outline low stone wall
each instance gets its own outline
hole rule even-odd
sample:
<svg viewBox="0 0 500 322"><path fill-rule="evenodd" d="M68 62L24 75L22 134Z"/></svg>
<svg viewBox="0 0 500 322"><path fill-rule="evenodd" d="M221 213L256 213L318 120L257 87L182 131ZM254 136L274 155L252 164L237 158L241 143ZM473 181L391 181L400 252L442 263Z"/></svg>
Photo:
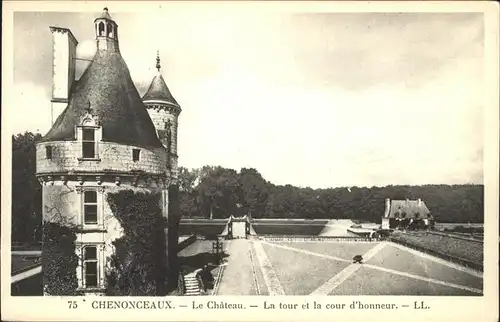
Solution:
<svg viewBox="0 0 500 322"><path fill-rule="evenodd" d="M353 236L355 237L347 236L305 236L283 235L269 235L261 236L263 235L257 236L252 236L253 239L268 241L293 242L377 242L381 241L381 239Z"/></svg>

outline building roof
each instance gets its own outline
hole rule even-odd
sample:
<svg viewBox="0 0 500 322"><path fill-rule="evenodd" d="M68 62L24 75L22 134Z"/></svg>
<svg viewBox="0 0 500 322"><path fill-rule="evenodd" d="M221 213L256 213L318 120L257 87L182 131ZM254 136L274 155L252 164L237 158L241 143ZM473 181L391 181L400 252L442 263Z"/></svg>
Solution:
<svg viewBox="0 0 500 322"><path fill-rule="evenodd" d="M424 201L420 200L391 200L390 211L388 217L390 218L394 218L396 213L406 213L406 218L414 218L416 213L419 213L421 218L426 217L430 212L426 205Z"/></svg>
<svg viewBox="0 0 500 322"><path fill-rule="evenodd" d="M158 101L163 101L178 106L180 106L174 98L166 84L161 74L159 72L153 79L150 86L146 93L143 97L143 101L153 100Z"/></svg>
<svg viewBox="0 0 500 322"><path fill-rule="evenodd" d="M105 19L112 20L111 16L109 14L108 9L109 8L105 7L102 12L100 16L95 19L95 20L100 19Z"/></svg>
<svg viewBox="0 0 500 322"><path fill-rule="evenodd" d="M67 108L61 113L48 133L43 137L42 141L62 141L75 139L75 126L79 124L90 104L93 114L97 116L102 126L102 140L111 142L148 147L161 147L162 143L158 138L154 126L131 78L127 65L118 51L98 50L92 61L81 77L73 86Z"/></svg>
<svg viewBox="0 0 500 322"><path fill-rule="evenodd" d="M143 101L162 101L180 107L176 100L175 100L168 87L160 72L161 67L160 62L159 51L156 58L156 68L158 71L157 75L154 77L146 93L143 97Z"/></svg>

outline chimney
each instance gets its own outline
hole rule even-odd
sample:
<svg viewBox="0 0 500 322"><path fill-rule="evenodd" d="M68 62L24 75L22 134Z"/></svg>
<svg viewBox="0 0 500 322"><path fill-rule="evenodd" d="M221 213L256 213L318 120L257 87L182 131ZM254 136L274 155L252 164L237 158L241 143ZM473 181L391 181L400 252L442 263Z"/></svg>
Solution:
<svg viewBox="0 0 500 322"><path fill-rule="evenodd" d="M51 121L53 125L57 118L67 106L72 87L75 79L75 67L76 49L78 42L70 30L66 28L55 27L51 26L50 29L53 36L53 47L52 100Z"/></svg>
<svg viewBox="0 0 500 322"><path fill-rule="evenodd" d="M390 198L386 198L385 201L385 210L384 217L388 218L390 211Z"/></svg>
<svg viewBox="0 0 500 322"><path fill-rule="evenodd" d="M410 199L406 198L405 205L408 206L409 204L409 200Z"/></svg>
<svg viewBox="0 0 500 322"><path fill-rule="evenodd" d="M420 208L421 205L421 198L418 198L418 199L417 203Z"/></svg>

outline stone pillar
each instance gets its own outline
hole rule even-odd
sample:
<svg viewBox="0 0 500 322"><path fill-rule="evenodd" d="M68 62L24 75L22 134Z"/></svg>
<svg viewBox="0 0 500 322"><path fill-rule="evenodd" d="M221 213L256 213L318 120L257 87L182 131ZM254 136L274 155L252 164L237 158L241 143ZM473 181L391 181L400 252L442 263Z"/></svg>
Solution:
<svg viewBox="0 0 500 322"><path fill-rule="evenodd" d="M168 214L167 237L167 261L169 274L168 275L169 282L177 288L178 274L180 269L178 259L178 247L179 233L180 219L179 196L179 189L177 185L171 185L168 190L168 195L169 199L168 206Z"/></svg>

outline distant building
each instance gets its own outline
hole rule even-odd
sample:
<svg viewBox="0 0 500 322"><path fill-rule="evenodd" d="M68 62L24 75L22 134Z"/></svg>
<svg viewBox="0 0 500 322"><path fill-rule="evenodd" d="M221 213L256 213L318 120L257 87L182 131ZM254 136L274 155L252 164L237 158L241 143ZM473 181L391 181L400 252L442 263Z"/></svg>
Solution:
<svg viewBox="0 0 500 322"><path fill-rule="evenodd" d="M426 219L430 213L430 212L425 203L425 202L420 199L414 200L405 199L407 200L391 200L388 198L386 198L385 205L385 212L382 218L382 229L388 229L397 227L398 221L405 220L412 221L416 219Z"/></svg>

